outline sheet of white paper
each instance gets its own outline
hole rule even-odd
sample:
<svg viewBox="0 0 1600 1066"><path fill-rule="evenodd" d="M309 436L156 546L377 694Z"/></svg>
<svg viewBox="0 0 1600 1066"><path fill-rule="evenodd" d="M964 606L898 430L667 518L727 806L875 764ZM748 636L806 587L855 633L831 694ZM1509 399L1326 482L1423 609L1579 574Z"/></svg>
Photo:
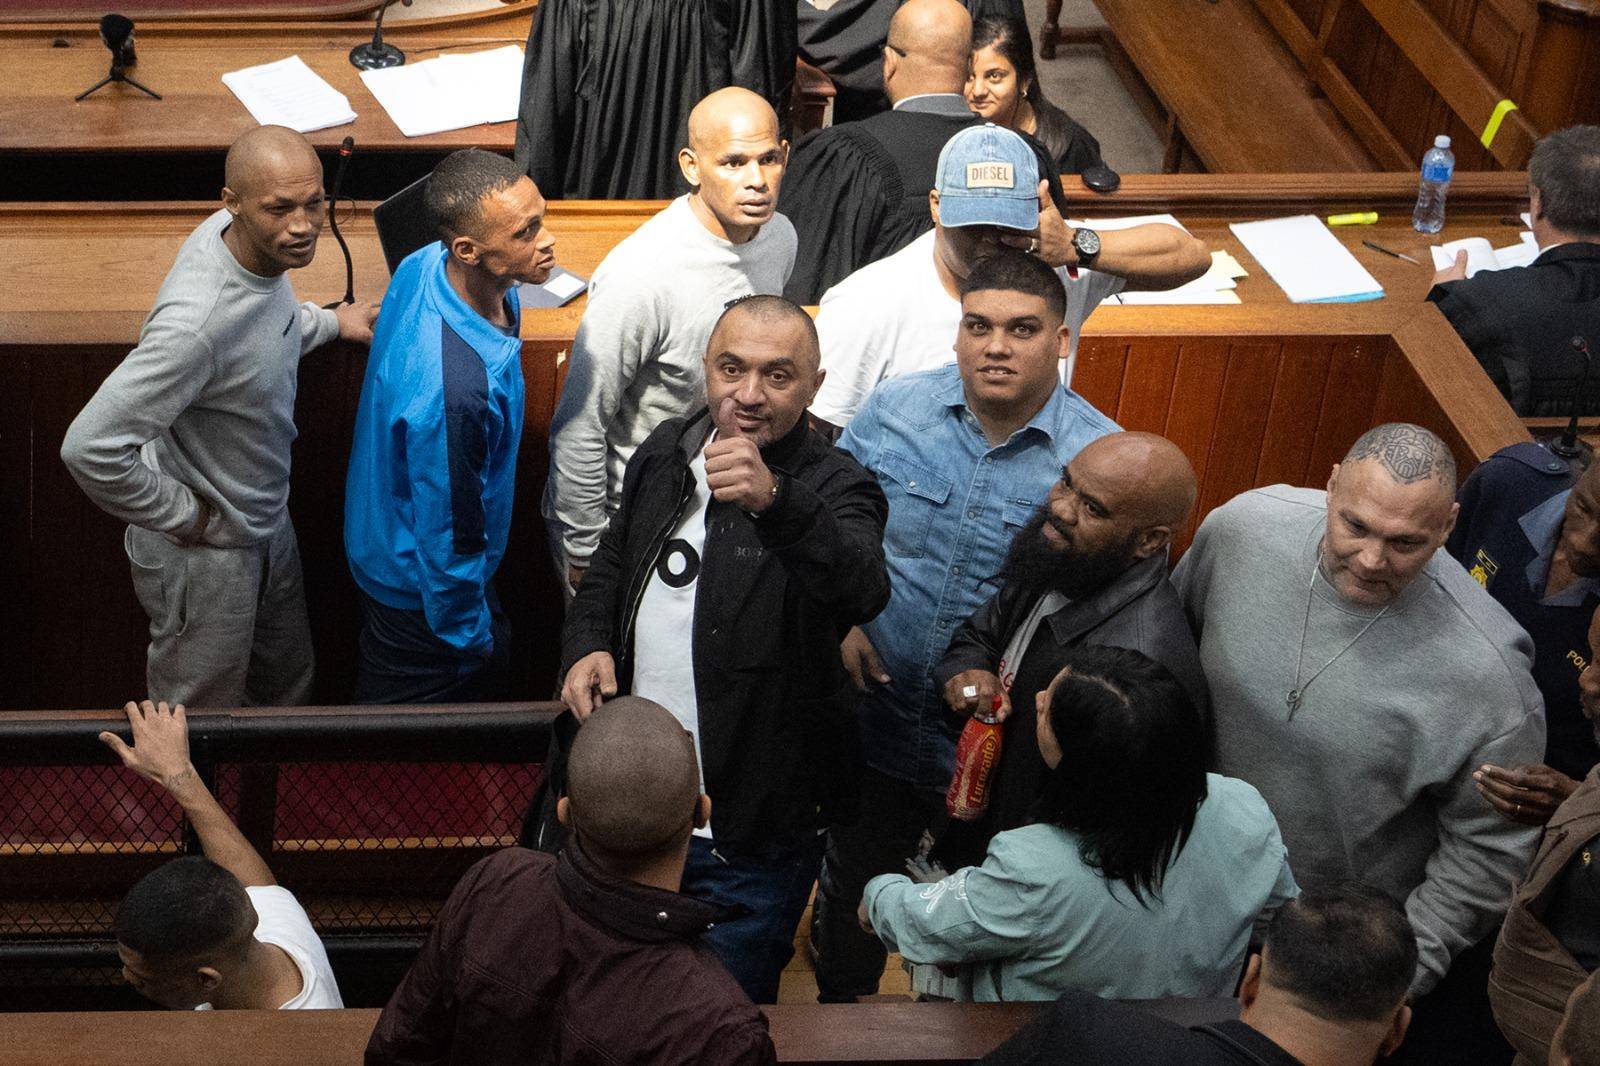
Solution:
<svg viewBox="0 0 1600 1066"><path fill-rule="evenodd" d="M1213 252L1213 269L1216 269L1219 263L1229 278L1235 279L1248 276L1247 272L1229 252L1219 250Z"/></svg>
<svg viewBox="0 0 1600 1066"><path fill-rule="evenodd" d="M1467 277L1471 278L1480 271L1500 269L1501 265L1494 250L1487 239L1480 237L1472 237L1449 242L1443 245L1430 247L1430 251L1436 271L1452 266L1458 254L1464 250L1467 254Z"/></svg>
<svg viewBox="0 0 1600 1066"><path fill-rule="evenodd" d="M282 60L223 74L221 79L260 124L286 126L304 133L353 122L357 117L346 97L308 67L297 54Z"/></svg>
<svg viewBox="0 0 1600 1066"><path fill-rule="evenodd" d="M1531 264L1539 255L1540 251L1536 244L1520 242L1519 243L1495 250L1495 255L1501 269L1526 266Z"/></svg>
<svg viewBox="0 0 1600 1066"><path fill-rule="evenodd" d="M1138 291L1121 293L1116 298L1116 302L1124 306L1238 304L1242 302L1236 292L1230 289L1196 288L1193 283L1172 290L1160 291Z"/></svg>
<svg viewBox="0 0 1600 1066"><path fill-rule="evenodd" d="M1237 287L1233 270L1239 265L1224 252L1212 252L1212 266L1206 274L1174 289L1159 291L1141 291L1123 292L1116 297L1116 302L1126 305L1202 304L1239 303L1239 298L1230 291Z"/></svg>
<svg viewBox="0 0 1600 1066"><path fill-rule="evenodd" d="M1069 227L1086 227L1096 231L1106 231L1124 229L1147 224L1168 224L1187 231L1180 221L1172 214L1153 214L1147 215L1077 220L1067 220Z"/></svg>
<svg viewBox="0 0 1600 1066"><path fill-rule="evenodd" d="M1527 266L1537 258L1540 251L1530 232L1524 232L1518 243L1497 249L1491 248L1488 240L1480 237L1467 238L1432 247L1430 251L1436 269L1444 269L1452 266L1456 252L1464 250L1468 252L1468 266L1467 277L1471 278L1480 272Z"/></svg>
<svg viewBox="0 0 1600 1066"><path fill-rule="evenodd" d="M1311 214L1278 219L1230 224L1230 229L1293 302L1345 301L1377 298L1383 295L1382 287L1317 216Z"/></svg>
<svg viewBox="0 0 1600 1066"><path fill-rule="evenodd" d="M361 72L362 80L405 136L414 137L493 122L514 120L520 103L522 52L518 46L510 45L502 48L468 54L453 54L399 67Z"/></svg>
<svg viewBox="0 0 1600 1066"><path fill-rule="evenodd" d="M516 120L521 102L521 85L524 62L523 50L520 46L508 45L500 48L474 53L452 53L438 57L449 79L461 93L470 99L481 115L478 121L488 123Z"/></svg>

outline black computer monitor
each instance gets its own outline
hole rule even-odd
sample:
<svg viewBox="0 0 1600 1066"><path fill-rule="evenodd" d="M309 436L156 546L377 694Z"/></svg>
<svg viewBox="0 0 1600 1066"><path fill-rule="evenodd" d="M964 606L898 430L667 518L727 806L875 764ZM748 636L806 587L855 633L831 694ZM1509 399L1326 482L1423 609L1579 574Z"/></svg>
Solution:
<svg viewBox="0 0 1600 1066"><path fill-rule="evenodd" d="M437 226L425 203L424 192L427 177L422 177L373 208L373 219L391 276L402 261L413 252L439 239Z"/></svg>

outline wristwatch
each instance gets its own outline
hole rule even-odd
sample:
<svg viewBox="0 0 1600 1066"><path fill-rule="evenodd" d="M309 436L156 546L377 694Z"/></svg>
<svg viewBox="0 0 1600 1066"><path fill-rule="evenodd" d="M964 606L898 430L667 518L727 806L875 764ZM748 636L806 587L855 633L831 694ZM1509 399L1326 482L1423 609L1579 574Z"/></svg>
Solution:
<svg viewBox="0 0 1600 1066"><path fill-rule="evenodd" d="M1077 255L1078 265L1083 266L1091 266L1101 250L1101 240L1098 233L1085 227L1075 229L1071 243Z"/></svg>

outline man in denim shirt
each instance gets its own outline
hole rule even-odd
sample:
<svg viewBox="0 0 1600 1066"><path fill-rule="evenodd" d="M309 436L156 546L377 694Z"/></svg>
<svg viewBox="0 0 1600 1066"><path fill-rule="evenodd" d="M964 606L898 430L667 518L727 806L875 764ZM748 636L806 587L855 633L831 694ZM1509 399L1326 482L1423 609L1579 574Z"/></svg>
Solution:
<svg viewBox="0 0 1600 1066"><path fill-rule="evenodd" d="M879 941L861 932L854 917L864 883L878 873L899 872L924 831L938 816L954 762L954 738L933 673L955 630L991 595L1012 537L1024 526L1073 456L1087 443L1119 427L1059 382L1057 364L1068 352L1064 289L1057 273L1037 258L1008 249L978 263L962 285L962 318L955 341L956 365L891 378L876 388L838 442L876 475L890 503L885 545L892 590L889 606L869 625L852 630L842 647L847 671L866 693L860 712L863 759L861 821L831 828L812 932L821 1001L846 1001L875 993L886 955ZM984 189L989 211L1033 209L1027 201Z"/></svg>

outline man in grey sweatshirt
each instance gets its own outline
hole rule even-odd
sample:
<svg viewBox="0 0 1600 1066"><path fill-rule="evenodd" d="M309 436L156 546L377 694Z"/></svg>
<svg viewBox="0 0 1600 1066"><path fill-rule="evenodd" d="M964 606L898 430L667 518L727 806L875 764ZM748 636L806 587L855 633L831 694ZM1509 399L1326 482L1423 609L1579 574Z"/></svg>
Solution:
<svg viewBox="0 0 1600 1066"><path fill-rule="evenodd" d="M1456 956L1492 931L1533 851L1535 831L1504 819L1476 793L1471 774L1483 764L1522 765L1540 760L1545 738L1542 700L1530 672L1533 648L1525 632L1448 554L1437 552L1455 523L1455 466L1443 441L1422 427L1391 423L1367 432L1333 471L1326 492L1279 485L1245 493L1209 514L1173 577L1199 639L1216 718L1218 771L1256 785L1280 823L1295 877L1309 892L1356 878L1403 899L1421 951L1411 995L1423 996L1446 974Z"/></svg>
<svg viewBox="0 0 1600 1066"><path fill-rule="evenodd" d="M138 596L151 621L146 680L151 695L192 706L303 703L311 691L313 662L298 552L287 506L298 362L305 353L337 337L369 343L377 305L355 303L332 311L297 303L285 272L311 263L325 216L321 163L306 138L282 126L254 128L233 144L226 159L223 208L202 222L183 244L146 320L137 346L103 383L68 430L60 453L73 476L98 507L129 524L124 540Z"/></svg>
<svg viewBox="0 0 1600 1066"><path fill-rule="evenodd" d="M608 252L591 279L586 310L572 346L568 372L550 430L550 472L543 503L553 555L570 588L576 588L620 499L623 473L634 451L662 421L688 415L705 403L703 361L712 330L730 300L751 294L780 294L794 264L797 240L793 227L775 208L788 153L775 113L763 98L746 89L731 86L706 96L693 110L679 164L691 188Z"/></svg>

